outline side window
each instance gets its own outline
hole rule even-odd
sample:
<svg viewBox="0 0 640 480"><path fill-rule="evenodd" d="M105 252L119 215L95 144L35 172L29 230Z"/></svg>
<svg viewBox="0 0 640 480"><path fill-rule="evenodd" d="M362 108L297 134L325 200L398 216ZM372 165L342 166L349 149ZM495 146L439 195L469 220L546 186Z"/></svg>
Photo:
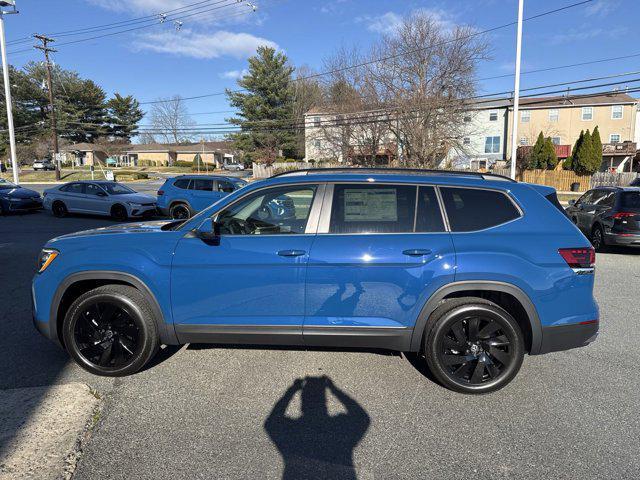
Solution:
<svg viewBox="0 0 640 480"><path fill-rule="evenodd" d="M616 196L616 192L614 191L609 191L600 203L604 206L611 208L613 208L615 204Z"/></svg>
<svg viewBox="0 0 640 480"><path fill-rule="evenodd" d="M176 188L184 189L188 189L189 185L190 179L186 178L181 178L176 180L173 184Z"/></svg>
<svg viewBox="0 0 640 480"><path fill-rule="evenodd" d="M444 203L452 232L465 232L485 229L496 226L520 217L520 213L513 203L505 194L495 191L480 189L456 188L445 187L441 189Z"/></svg>
<svg viewBox="0 0 640 480"><path fill-rule="evenodd" d="M405 185L387 185L339 184L334 186L334 191L329 232L342 234L357 233L394 233L413 232L414 228L416 193L416 187Z"/></svg>
<svg viewBox="0 0 640 480"><path fill-rule="evenodd" d="M217 191L228 193L232 193L235 189L234 185L230 182L223 180L218 180L217 183Z"/></svg>
<svg viewBox="0 0 640 480"><path fill-rule="evenodd" d="M440 207L433 187L419 187L417 212L416 217L416 232L442 232L445 230Z"/></svg>
<svg viewBox="0 0 640 480"><path fill-rule="evenodd" d="M587 192L580 197L576 203L576 205L581 204L587 204L591 203L591 200L595 191L592 190Z"/></svg>
<svg viewBox="0 0 640 480"><path fill-rule="evenodd" d="M85 184L85 192L87 195L91 195L98 196L100 192L104 192L100 187L94 184Z"/></svg>
<svg viewBox="0 0 640 480"><path fill-rule="evenodd" d="M73 183L65 186L60 189L66 193L79 194L83 193L83 185L80 183Z"/></svg>
<svg viewBox="0 0 640 480"><path fill-rule="evenodd" d="M273 188L256 192L245 197L217 215L216 221L222 235L247 235L304 234L317 186L297 186Z"/></svg>
<svg viewBox="0 0 640 480"><path fill-rule="evenodd" d="M213 179L193 179L190 184L189 189L192 190L203 191L207 191L211 192L213 189Z"/></svg>
<svg viewBox="0 0 640 480"><path fill-rule="evenodd" d="M591 199L589 203L597 205L601 204L604 199L607 195L608 192L605 190L594 190Z"/></svg>

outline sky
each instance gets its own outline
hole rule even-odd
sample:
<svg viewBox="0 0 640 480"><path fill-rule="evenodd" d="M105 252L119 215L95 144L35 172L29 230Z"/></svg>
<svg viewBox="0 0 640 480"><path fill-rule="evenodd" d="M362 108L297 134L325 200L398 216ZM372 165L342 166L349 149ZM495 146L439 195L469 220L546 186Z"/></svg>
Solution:
<svg viewBox="0 0 640 480"><path fill-rule="evenodd" d="M34 43L27 38L34 33L43 33L55 38L53 60L63 68L77 71L83 77L96 81L108 93L133 94L141 103L177 95L185 97L217 93L236 86L236 80L247 67L247 60L260 45L269 45L283 51L294 66L307 66L322 72L323 61L341 47L357 46L364 49L397 27L403 16L419 11L430 13L446 28L467 24L480 32L517 20L517 0L252 0L251 4L233 0L17 0L19 14L4 17L10 64L21 66L30 61L42 61L42 52L31 48ZM636 54L631 58L523 75L521 89L640 70L640 31L637 27L640 10L639 0L593 0L587 4L524 22L522 70L527 71ZM490 46L490 59L481 63L478 68L480 93L511 91L513 87L516 27L510 26L484 35ZM223 94L187 101L188 111L198 123L220 122L229 117L229 106ZM525 0L524 18L574 3L580 0ZM135 24L122 23L78 35L71 31L120 22L129 22L139 18ZM129 31L66 45L62 44L122 31ZM160 22L160 12L169 12L164 22ZM178 31L173 19L183 22ZM510 75L502 78L485 78Z"/></svg>

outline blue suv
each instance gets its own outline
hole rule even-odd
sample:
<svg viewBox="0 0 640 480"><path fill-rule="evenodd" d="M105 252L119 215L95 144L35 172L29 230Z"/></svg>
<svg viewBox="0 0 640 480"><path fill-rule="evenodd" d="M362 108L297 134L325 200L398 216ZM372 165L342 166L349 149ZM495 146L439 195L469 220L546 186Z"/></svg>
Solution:
<svg viewBox="0 0 640 480"><path fill-rule="evenodd" d="M186 175L167 179L157 193L157 207L163 215L169 216L173 219L180 220L188 219L196 213L206 208L219 200L224 196L246 185L246 181L236 177L199 175Z"/></svg>
<svg viewBox="0 0 640 480"><path fill-rule="evenodd" d="M191 219L119 225L62 236L49 241L43 249L33 284L34 323L39 331L65 348L77 364L98 375L119 376L137 372L153 357L160 344L214 343L381 348L422 354L435 377L446 387L465 393L483 393L501 388L515 377L526 353L533 355L584 346L596 339L600 316L593 294L595 253L592 246L560 208L553 188L516 182L494 175L467 173L329 169L285 173L235 191ZM276 199L286 200L294 206L292 215L273 215L267 206Z"/></svg>

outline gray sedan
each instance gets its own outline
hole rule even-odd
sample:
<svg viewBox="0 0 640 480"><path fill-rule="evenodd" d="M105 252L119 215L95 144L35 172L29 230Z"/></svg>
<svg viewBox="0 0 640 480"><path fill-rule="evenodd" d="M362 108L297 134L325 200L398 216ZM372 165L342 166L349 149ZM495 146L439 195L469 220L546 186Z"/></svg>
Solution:
<svg viewBox="0 0 640 480"><path fill-rule="evenodd" d="M68 213L84 213L110 216L118 220L124 220L130 217L145 217L152 216L156 211L156 198L149 195L141 194L126 186L112 181L76 181L45 190L43 204L44 208L51 211L53 215L60 217L64 216Z"/></svg>

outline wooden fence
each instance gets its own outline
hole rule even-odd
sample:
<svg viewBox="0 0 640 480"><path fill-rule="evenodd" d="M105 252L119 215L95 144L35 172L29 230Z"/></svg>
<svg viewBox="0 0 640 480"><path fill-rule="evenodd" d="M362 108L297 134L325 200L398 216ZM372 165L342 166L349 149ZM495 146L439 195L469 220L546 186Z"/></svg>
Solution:
<svg viewBox="0 0 640 480"><path fill-rule="evenodd" d="M254 178L267 178L275 174L290 170L321 168L344 167L344 164L323 162L320 164L315 164L307 162L277 162L268 167L264 164L253 163L252 168Z"/></svg>
<svg viewBox="0 0 640 480"><path fill-rule="evenodd" d="M560 170L556 171L548 170L527 170L516 176L517 180L532 183L547 185L553 187L558 191L571 191L572 184L577 183L578 187L577 191L582 192L598 186L625 186L638 176L636 173L618 173L598 172L593 175L578 175L572 171ZM509 169L496 169L491 172L509 176Z"/></svg>

